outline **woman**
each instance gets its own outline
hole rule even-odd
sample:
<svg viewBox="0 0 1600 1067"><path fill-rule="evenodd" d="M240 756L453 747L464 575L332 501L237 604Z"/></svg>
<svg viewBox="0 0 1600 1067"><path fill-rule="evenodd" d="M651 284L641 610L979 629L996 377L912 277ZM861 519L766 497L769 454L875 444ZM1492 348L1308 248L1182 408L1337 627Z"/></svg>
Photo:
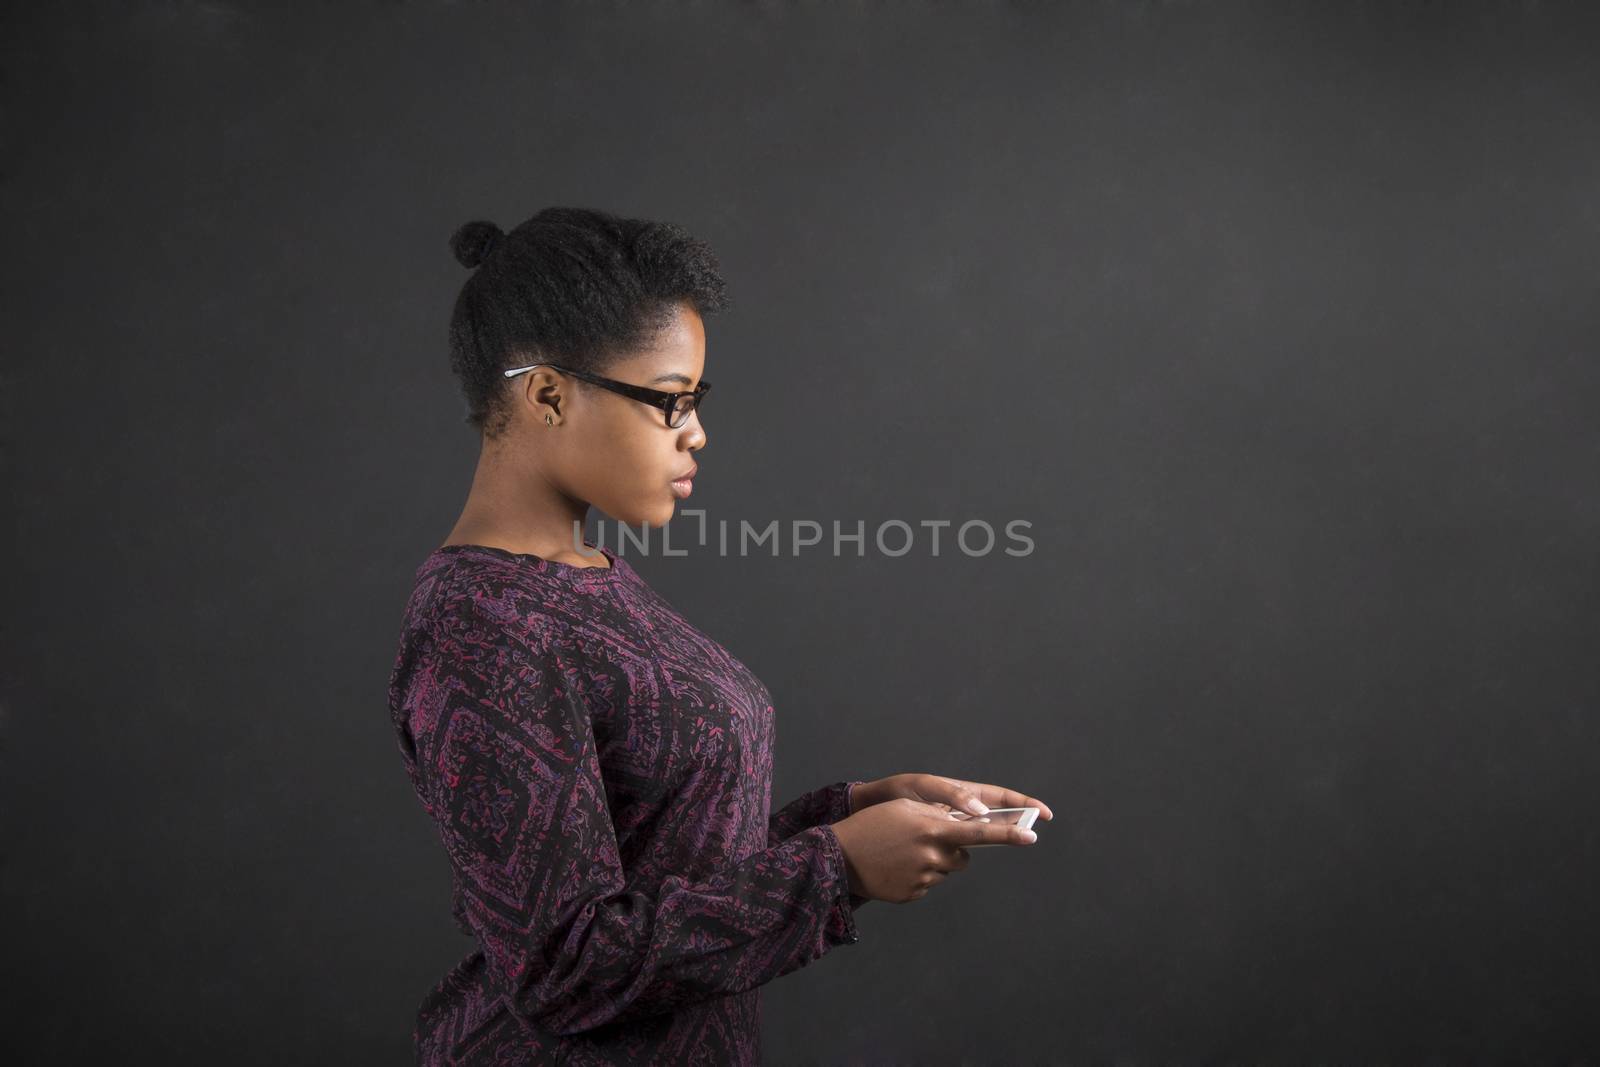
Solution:
<svg viewBox="0 0 1600 1067"><path fill-rule="evenodd" d="M962 845L1025 842L1033 835L1010 826L954 819L950 810L1043 804L1011 790L920 773L831 783L768 815L775 725L770 692L737 658L684 620L621 558L580 538L591 505L620 522L663 525L690 491L706 436L697 408L707 394L703 317L725 307L724 285L711 250L673 225L551 207L504 235L493 223L469 222L451 240L457 259L475 272L460 292L451 323L451 357L483 444L469 498L451 533L418 567L390 685L390 709L407 771L425 810L436 822L453 870L453 915L479 946L423 1000L414 1038L421 1063L759 1063L760 986L858 938L852 912L868 899L909 902L970 861Z"/></svg>

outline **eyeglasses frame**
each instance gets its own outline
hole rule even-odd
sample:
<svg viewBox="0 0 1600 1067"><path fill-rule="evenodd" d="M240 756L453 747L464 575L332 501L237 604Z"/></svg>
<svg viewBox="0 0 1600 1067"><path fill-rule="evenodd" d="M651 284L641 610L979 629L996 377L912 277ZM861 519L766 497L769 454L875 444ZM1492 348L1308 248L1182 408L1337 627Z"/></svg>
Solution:
<svg viewBox="0 0 1600 1067"><path fill-rule="evenodd" d="M690 415L696 413L701 399L710 390L711 384L703 379L695 389L673 392L658 390L596 375L550 363L536 363L522 367L510 369L503 372L504 377L511 378L539 367L547 367L630 398L661 409L668 428L677 429L686 424ZM677 426L671 424L672 410L679 398L684 396L694 396L693 405L684 416L684 421Z"/></svg>

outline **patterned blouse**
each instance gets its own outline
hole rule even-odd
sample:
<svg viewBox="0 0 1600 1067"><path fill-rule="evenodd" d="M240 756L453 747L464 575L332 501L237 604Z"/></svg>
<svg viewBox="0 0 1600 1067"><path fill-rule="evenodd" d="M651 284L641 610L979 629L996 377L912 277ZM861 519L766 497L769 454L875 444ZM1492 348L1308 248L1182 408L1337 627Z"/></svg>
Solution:
<svg viewBox="0 0 1600 1067"><path fill-rule="evenodd" d="M769 691L745 665L682 618L625 560L602 548L610 567L577 567L486 545L438 547L418 568L389 685L391 719L409 780L440 834L453 874L452 915L477 948L424 997L413 1036L419 1064L759 1064L761 985L858 939L852 911L867 899L850 893L844 856L830 824L848 816L852 781L833 782L769 814L775 719Z"/></svg>

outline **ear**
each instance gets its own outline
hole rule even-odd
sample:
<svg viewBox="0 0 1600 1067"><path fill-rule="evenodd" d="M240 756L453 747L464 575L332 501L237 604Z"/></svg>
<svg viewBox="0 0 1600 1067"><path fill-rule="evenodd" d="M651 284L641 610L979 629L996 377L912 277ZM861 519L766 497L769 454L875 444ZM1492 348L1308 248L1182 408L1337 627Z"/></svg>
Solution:
<svg viewBox="0 0 1600 1067"><path fill-rule="evenodd" d="M524 401L534 413L536 419L542 423L545 413L552 413L557 420L562 416L562 401L561 382L542 367L523 376Z"/></svg>

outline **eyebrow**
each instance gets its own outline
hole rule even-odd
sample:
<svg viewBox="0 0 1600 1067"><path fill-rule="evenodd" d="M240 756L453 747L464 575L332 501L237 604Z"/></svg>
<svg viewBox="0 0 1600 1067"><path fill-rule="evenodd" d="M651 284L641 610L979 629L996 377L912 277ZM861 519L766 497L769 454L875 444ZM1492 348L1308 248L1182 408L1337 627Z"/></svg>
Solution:
<svg viewBox="0 0 1600 1067"><path fill-rule="evenodd" d="M689 384L691 379L685 375L675 372L673 373L665 374L652 379L652 383L675 381L685 385Z"/></svg>

